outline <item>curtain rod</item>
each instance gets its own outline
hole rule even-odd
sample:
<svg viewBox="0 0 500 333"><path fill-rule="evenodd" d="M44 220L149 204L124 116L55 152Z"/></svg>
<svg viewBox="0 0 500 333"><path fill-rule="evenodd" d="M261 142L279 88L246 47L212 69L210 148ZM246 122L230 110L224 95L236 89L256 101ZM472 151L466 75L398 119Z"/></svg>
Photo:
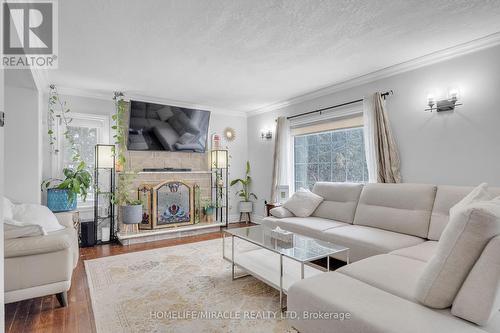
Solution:
<svg viewBox="0 0 500 333"><path fill-rule="evenodd" d="M295 115L287 117L288 120L291 119L303 116L332 109L352 104L361 102L364 100L362 99L352 101L324 108ZM381 92L381 96L385 99L388 95L393 95L393 90L389 90L389 91L382 93Z"/></svg>

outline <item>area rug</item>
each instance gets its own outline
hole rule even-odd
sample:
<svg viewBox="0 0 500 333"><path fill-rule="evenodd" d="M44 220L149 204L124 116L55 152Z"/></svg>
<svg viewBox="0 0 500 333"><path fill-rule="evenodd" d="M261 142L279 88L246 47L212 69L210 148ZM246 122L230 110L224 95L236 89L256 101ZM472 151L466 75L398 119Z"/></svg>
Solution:
<svg viewBox="0 0 500 333"><path fill-rule="evenodd" d="M275 290L251 276L231 281L231 264L222 258L222 239L206 241L95 259L85 261L90 293L97 332L264 332L294 332L287 324L279 310L279 293Z"/></svg>

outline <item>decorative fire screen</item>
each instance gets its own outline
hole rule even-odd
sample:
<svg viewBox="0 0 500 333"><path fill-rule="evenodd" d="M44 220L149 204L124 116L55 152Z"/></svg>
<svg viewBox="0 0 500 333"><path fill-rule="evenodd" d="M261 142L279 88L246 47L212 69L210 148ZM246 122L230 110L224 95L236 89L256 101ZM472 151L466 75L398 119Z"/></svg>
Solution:
<svg viewBox="0 0 500 333"><path fill-rule="evenodd" d="M143 220L140 226L143 229L151 229L168 227L189 224L193 223L192 213L193 211L193 191L191 186L179 181L166 181L155 186L147 185L143 185L139 187L138 192L139 198L143 203Z"/></svg>

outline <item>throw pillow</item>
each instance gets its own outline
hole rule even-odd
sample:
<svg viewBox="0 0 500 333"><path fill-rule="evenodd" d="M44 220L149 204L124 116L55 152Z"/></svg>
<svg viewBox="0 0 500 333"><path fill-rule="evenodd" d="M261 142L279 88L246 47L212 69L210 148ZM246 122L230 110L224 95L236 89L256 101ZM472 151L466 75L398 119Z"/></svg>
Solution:
<svg viewBox="0 0 500 333"><path fill-rule="evenodd" d="M12 219L13 217L13 209L14 205L8 198L4 197L2 197L2 201L4 218L7 219Z"/></svg>
<svg viewBox="0 0 500 333"><path fill-rule="evenodd" d="M41 226L37 225L30 225L20 226L13 224L12 219L5 219L4 230L4 239L11 239L25 237L41 236L46 234Z"/></svg>
<svg viewBox="0 0 500 333"><path fill-rule="evenodd" d="M269 212L272 216L279 218L293 217L295 215L287 209L283 207L274 207L276 208L272 208Z"/></svg>
<svg viewBox="0 0 500 333"><path fill-rule="evenodd" d="M467 195L450 209L450 214L455 210L462 209L466 206L472 203L482 201L487 201L493 199L493 195L488 192L488 183L482 183L476 187Z"/></svg>
<svg viewBox="0 0 500 333"><path fill-rule="evenodd" d="M60 225L55 215L45 206L40 205L36 204L21 204L15 206L13 210L13 220L21 222L24 224L37 225L41 226L47 233L64 229L64 226Z"/></svg>
<svg viewBox="0 0 500 333"><path fill-rule="evenodd" d="M498 288L500 281L500 245L500 236L497 236L489 242L469 274L453 302L451 311L453 315L462 318L480 325L486 325L493 316L497 313L500 308L500 289Z"/></svg>
<svg viewBox="0 0 500 333"><path fill-rule="evenodd" d="M301 188L290 197L282 206L291 212L295 215L299 217L307 217L311 215L315 211L318 206L324 199L322 196L317 195L306 189Z"/></svg>
<svg viewBox="0 0 500 333"><path fill-rule="evenodd" d="M434 308L446 308L451 306L460 288L488 242L494 237L500 234L500 202L493 200L488 201L477 201L465 206L453 207L450 211L450 219L440 238L435 255L431 259L426 265L417 284L416 297L422 304Z"/></svg>

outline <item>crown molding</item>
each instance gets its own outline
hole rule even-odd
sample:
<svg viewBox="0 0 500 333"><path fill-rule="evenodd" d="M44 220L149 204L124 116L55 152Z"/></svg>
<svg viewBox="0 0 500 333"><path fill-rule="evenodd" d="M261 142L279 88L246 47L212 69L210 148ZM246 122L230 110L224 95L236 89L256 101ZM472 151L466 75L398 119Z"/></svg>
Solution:
<svg viewBox="0 0 500 333"><path fill-rule="evenodd" d="M134 93L123 91L126 100L132 100L145 101L159 104L170 105L187 108L206 110L210 111L215 114L220 114L234 116L247 117L247 113L243 111L239 111L220 108L199 104L190 103L169 99ZM59 94L73 96L111 101L113 100L113 91L108 92L98 91L93 91L85 89L73 88L61 86L57 86Z"/></svg>
<svg viewBox="0 0 500 333"><path fill-rule="evenodd" d="M324 96L389 77L441 62L457 57L495 46L500 45L500 31L493 34L445 49L431 53L427 55L391 66L360 76L354 77L314 91L286 100L268 105L258 109L247 112L248 116L252 116L269 112Z"/></svg>
<svg viewBox="0 0 500 333"><path fill-rule="evenodd" d="M39 69L31 67L30 69L33 79L33 80L38 91L39 92L43 94L48 92L49 90L49 85L48 74L46 69Z"/></svg>

